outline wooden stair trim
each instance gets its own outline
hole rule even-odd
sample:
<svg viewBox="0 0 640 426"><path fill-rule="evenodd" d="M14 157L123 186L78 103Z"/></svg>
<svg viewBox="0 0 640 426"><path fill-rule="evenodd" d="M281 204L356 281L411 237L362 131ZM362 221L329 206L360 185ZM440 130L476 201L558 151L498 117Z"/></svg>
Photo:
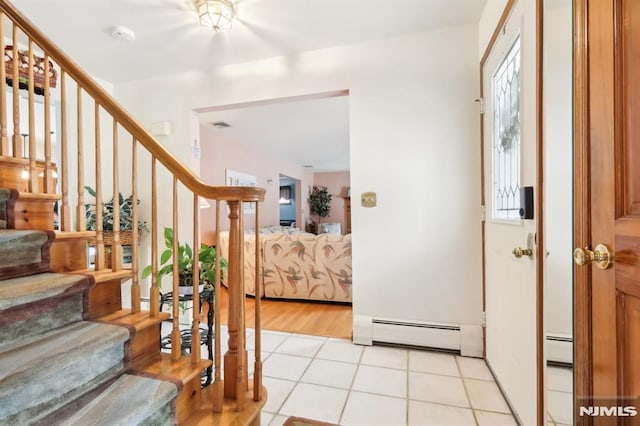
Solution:
<svg viewBox="0 0 640 426"><path fill-rule="evenodd" d="M138 360L134 360L132 367L135 371L161 378L164 377L173 380L179 380L185 385L194 379L200 380L201 372L212 365L212 361L208 359L202 359L197 363L191 363L191 356L182 356L175 361L171 359L171 354L165 353L157 353L152 356Z"/></svg>
<svg viewBox="0 0 640 426"><path fill-rule="evenodd" d="M105 269L97 271L93 269L84 269L82 270L78 270L72 271L72 273L90 275L93 277L96 283L100 283L109 281L130 279L132 276L132 271L128 269L123 270L114 272L110 269Z"/></svg>
<svg viewBox="0 0 640 426"><path fill-rule="evenodd" d="M87 239L85 238L95 237L96 233L95 231L55 231L56 240L60 240L82 238Z"/></svg>
<svg viewBox="0 0 640 426"><path fill-rule="evenodd" d="M232 399L223 399L222 413L214 413L212 409L213 394L214 392L213 385L202 389L202 402L200 408L192 412L191 414L182 424L186 426L225 425L233 425L237 426L250 425L259 425L260 415L263 408L267 400L267 390L263 385L262 390L262 399L259 401L253 401L253 393L252 386L249 387L249 391L245 393L245 403L243 411L238 411L236 402Z"/></svg>
<svg viewBox="0 0 640 426"><path fill-rule="evenodd" d="M161 312L158 316L152 317L148 311L142 311L132 314L130 309L122 309L96 319L98 321L127 326L131 326L137 330L142 330L152 326L159 325L164 320L170 318L170 314L167 312Z"/></svg>
<svg viewBox="0 0 640 426"><path fill-rule="evenodd" d="M42 193L34 192L36 193L24 192L19 192L18 199L40 200L57 201L61 200L62 196L59 194L50 194Z"/></svg>

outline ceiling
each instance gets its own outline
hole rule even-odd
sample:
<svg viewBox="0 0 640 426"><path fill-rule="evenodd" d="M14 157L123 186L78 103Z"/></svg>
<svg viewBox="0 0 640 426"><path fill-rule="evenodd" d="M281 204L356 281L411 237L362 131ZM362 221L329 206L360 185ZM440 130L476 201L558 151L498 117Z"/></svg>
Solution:
<svg viewBox="0 0 640 426"><path fill-rule="evenodd" d="M193 0L13 0L14 5L88 72L95 76L113 83L117 83L194 70L206 71L219 66L256 60L311 50L478 22L486 0L235 0L236 14L233 30L223 33L212 33L198 24ZM335 97L232 109L202 114L201 122L226 121L234 127L222 130L229 139L285 157L300 165L313 165L315 171L349 170L348 97ZM110 33L115 25L124 25L136 33L136 41L128 42L114 39Z"/></svg>
<svg viewBox="0 0 640 426"><path fill-rule="evenodd" d="M214 128L214 131L230 143L236 143L255 148L259 152L269 152L301 166L310 165L314 171L340 171L349 170L349 108L348 95L315 99L308 99L255 105L247 107L222 110L200 114L200 122L209 125L214 122L224 122L232 126L227 128Z"/></svg>

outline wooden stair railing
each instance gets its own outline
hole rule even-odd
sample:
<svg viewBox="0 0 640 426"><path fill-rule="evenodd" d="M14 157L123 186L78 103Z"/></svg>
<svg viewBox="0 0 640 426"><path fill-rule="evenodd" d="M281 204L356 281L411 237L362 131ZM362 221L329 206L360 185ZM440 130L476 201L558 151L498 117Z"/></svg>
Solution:
<svg viewBox="0 0 640 426"><path fill-rule="evenodd" d="M178 259L179 214L190 209L178 204L179 191L189 191L193 197L192 215L193 227L192 242L197 260L199 244L199 198L215 201L216 232L219 238L221 204L226 203L230 213L230 241L228 265L229 311L229 350L224 357L224 381L221 374L220 297L215 297L215 354L212 411L223 412L223 398L234 400L238 411L244 408L249 388L246 359L245 305L243 255L244 227L242 219L243 203L255 203L255 230L259 227L258 206L264 199L265 189L249 187L216 187L204 183L166 149L94 80L6 0L0 0L0 35L11 25L11 48L0 36L0 50L6 55L0 70L0 81L12 82L11 105L6 90L0 90L0 162L7 171L11 165L13 172L0 173L0 183L5 184L13 179L18 183L28 175L28 183L23 187L33 194L60 194L60 230L64 232L81 232L86 230L85 188L86 170L94 169L96 219L95 238L95 271L106 269L106 258L103 222L104 177L111 175L111 195L113 202L113 239L111 245L111 269L115 272L123 270L120 228L121 211L118 201L121 185L120 154L130 141L133 239L131 300L133 314L141 310L139 231L136 227L140 215L136 201L141 194L150 194L151 206L151 260L150 315L159 316L158 241L160 225L158 217L158 183L159 171L172 177L172 224L174 235L173 259ZM260 287L256 281L255 352L253 400L262 401L262 364L260 354ZM51 105L53 99L60 101L59 164L54 163L51 124ZM200 362L199 298L194 296L191 357L194 364ZM139 189L138 165L140 148L150 157L151 184L144 192ZM178 303L173 303L172 360L181 358ZM20 90L28 91L28 135L20 134ZM44 134L36 135L36 96L41 96L44 104ZM107 171L102 156L106 130L111 127L111 171ZM84 145L91 115L93 119L93 146L90 150ZM174 262L171 291L179 293L178 264ZM220 257L217 255L215 294L220 294ZM194 295L198 292L199 272L196 260L193 270ZM36 138L42 135L44 158L38 161ZM84 105L87 99L93 103L93 114L85 114ZM259 275L259 250L256 250L256 280ZM21 66L26 55L28 65L26 76ZM12 130L9 136L8 115L11 109ZM77 194L70 194L70 184L75 182ZM91 150L95 152L91 159L85 154ZM259 233L256 232L256 247L259 247ZM6 62L7 51L11 55L10 64ZM68 128L75 118L75 129ZM36 69L36 62L44 65ZM112 126L102 126L107 121ZM24 145L27 136L28 146Z"/></svg>

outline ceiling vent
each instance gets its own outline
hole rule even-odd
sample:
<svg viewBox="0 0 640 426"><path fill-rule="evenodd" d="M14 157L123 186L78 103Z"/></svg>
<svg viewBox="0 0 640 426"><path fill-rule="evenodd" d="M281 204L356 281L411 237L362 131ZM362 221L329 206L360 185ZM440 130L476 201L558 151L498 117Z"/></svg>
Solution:
<svg viewBox="0 0 640 426"><path fill-rule="evenodd" d="M230 128L231 126L230 124L220 121L222 122L213 122L210 124L214 126L214 127L219 129Z"/></svg>

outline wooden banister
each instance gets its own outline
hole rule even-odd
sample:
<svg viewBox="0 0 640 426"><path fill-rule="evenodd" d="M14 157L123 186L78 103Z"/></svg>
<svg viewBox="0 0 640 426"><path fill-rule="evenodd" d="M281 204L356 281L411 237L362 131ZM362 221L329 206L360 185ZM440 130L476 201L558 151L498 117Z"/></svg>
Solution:
<svg viewBox="0 0 640 426"><path fill-rule="evenodd" d="M110 95L78 65L6 0L0 0L0 4L6 13L30 39L36 40L40 48L55 60L59 65L72 78L107 112L159 161L191 191L205 198L212 199L255 201L264 201L265 190L260 188L246 187L219 187L208 185L197 177L182 163L178 160L163 146L140 124Z"/></svg>
<svg viewBox="0 0 640 426"><path fill-rule="evenodd" d="M234 400L238 411L255 404L251 401L263 401L261 345L260 334L260 234L255 234L255 282L257 299L255 306L255 349L253 392L249 392L250 384L246 343L244 268L244 238L243 203L255 203L255 228L259 227L259 202L264 201L265 189L252 187L211 186L205 183L161 144L107 92L6 0L0 0L0 34L5 28L4 17L12 21L13 51L13 71L10 77L4 67L0 71L0 80L13 79L13 117L14 127L12 145L7 134L7 97L4 91L0 97L0 157L9 157L10 162L30 167L28 191L52 194L58 191L53 173L57 169L52 154L51 89L56 87L54 63L60 68L61 125L60 129L61 153L60 185L62 204L59 210L62 230L71 231L71 212L74 197L69 195L69 182L74 178L68 155L77 148L77 198L75 231L86 230L85 183L85 163L94 165L95 181L95 271L105 270L104 197L111 188L113 203L113 240L109 242L111 246L111 270L103 273L118 273L123 267L121 222L131 212L133 234L131 291L132 313L141 313L139 272L140 260L138 220L138 148L142 147L149 153L151 161L151 203L150 207L151 277L149 316L160 322L160 285L158 271L168 273L168 267L160 268L169 258L169 252L159 256L159 209L169 207L160 204L158 193L158 162L172 177L172 211L173 239L171 361L183 362L181 337L179 322L179 262L180 254L178 193L185 188L193 195L193 315L191 323L191 365L202 365L200 343L199 255L200 251L200 199L215 200L216 248L214 295L215 335L214 379L210 409L217 413L226 412L224 397ZM229 298L228 309L229 350L223 357L221 353L221 292L222 270L220 244L220 216L223 201L228 204L230 222L227 281ZM127 175L120 176L119 159L121 145L119 135L131 135L131 171L132 211L120 208L120 183L126 181ZM103 180L109 171L102 162L102 120L112 120L112 188L103 187ZM36 159L35 94L44 95L44 161ZM88 143L93 146L94 157L84 158L83 99L86 95L93 103L94 129L85 129L93 134ZM20 134L20 77L28 95L28 153ZM69 84L76 84L76 135L72 135L72 106L67 106ZM27 51L19 51L18 28L23 32L28 44ZM43 180L39 181L41 168L44 167ZM71 139L76 136L77 147ZM6 44L2 39L0 49Z"/></svg>

